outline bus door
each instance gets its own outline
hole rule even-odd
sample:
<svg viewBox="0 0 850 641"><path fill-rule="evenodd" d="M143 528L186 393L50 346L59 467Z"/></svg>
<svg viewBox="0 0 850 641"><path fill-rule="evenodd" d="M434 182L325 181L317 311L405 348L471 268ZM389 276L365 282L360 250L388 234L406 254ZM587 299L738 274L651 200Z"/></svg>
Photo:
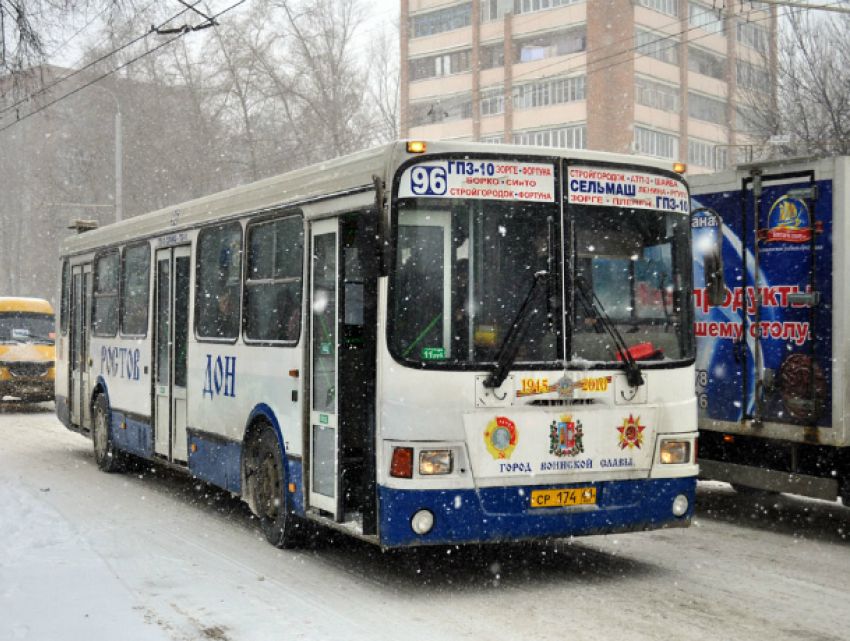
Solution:
<svg viewBox="0 0 850 641"><path fill-rule="evenodd" d="M89 337L92 296L92 265L89 263L72 267L70 310L70 383L71 423L83 427L90 426L90 407L88 402L90 385L90 372Z"/></svg>
<svg viewBox="0 0 850 641"><path fill-rule="evenodd" d="M817 192L813 170L783 174L764 174L745 179L743 193L746 231L753 265L746 272L748 311L746 333L753 342L752 359L745 364L745 406L756 425L764 420L815 426L827 409L827 379L829 367L829 325L823 311L830 302L829 287L824 287L825 259L821 256L824 244L822 222L818 220L815 211Z"/></svg>
<svg viewBox="0 0 850 641"><path fill-rule="evenodd" d="M157 456L173 462L186 464L187 459L187 435L186 431L187 413L187 356L189 321L190 279L190 248L186 246L158 250L156 254L154 356L154 410L153 415L154 449Z"/></svg>
<svg viewBox="0 0 850 641"><path fill-rule="evenodd" d="M338 316L337 311L338 293L338 220L317 221L312 225L311 244L311 278L310 293L311 309L310 352L312 380L310 406L310 505L333 515L334 520L340 520L340 445L338 415Z"/></svg>

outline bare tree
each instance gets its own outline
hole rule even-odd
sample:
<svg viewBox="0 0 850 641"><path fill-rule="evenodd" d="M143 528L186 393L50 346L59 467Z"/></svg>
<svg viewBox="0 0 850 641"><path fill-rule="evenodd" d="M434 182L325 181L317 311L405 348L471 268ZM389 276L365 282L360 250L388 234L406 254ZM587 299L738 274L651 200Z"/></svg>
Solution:
<svg viewBox="0 0 850 641"><path fill-rule="evenodd" d="M376 140L384 142L395 140L399 135L399 123L400 111L399 98L400 94L399 53L398 49L399 35L398 24L394 24L392 29L381 29L370 43L367 54L371 63L367 85L368 109L374 113L375 127L374 136Z"/></svg>
<svg viewBox="0 0 850 641"><path fill-rule="evenodd" d="M749 122L741 123L768 154L784 156L801 155L827 156L850 153L850 16L843 14L826 16L806 11L789 13L780 27L777 46L775 72L775 97L771 95L771 88L759 75L758 68L770 69L769 55L765 55L761 65L751 67L740 65L738 71L738 91L748 106L745 112L738 115ZM788 143L766 145L771 138L776 142L788 138Z"/></svg>

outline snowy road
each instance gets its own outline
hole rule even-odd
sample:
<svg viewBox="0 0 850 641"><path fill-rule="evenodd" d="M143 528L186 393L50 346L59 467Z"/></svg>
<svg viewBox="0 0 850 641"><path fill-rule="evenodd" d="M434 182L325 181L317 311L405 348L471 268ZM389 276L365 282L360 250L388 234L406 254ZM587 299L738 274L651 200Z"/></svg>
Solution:
<svg viewBox="0 0 850 641"><path fill-rule="evenodd" d="M526 639L781 639L838 640L850 637L850 509L835 504L782 496L763 506L720 484L700 485L695 524L689 529L502 547L436 549L386 553L355 541L324 534L308 551L280 551L266 544L244 503L185 477L159 469L116 476L97 471L88 440L64 430L52 413L52 405L0 408L0 639L51 641L143 640L398 639L484 639L491 641Z"/></svg>

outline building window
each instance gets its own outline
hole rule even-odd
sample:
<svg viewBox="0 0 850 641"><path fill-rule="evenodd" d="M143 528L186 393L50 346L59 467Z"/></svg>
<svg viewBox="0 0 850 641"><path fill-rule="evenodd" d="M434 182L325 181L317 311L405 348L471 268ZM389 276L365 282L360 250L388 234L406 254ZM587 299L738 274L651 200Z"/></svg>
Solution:
<svg viewBox="0 0 850 641"><path fill-rule="evenodd" d="M678 0L638 0L636 4L648 8L673 17L678 17Z"/></svg>
<svg viewBox="0 0 850 641"><path fill-rule="evenodd" d="M126 248L123 253L122 281L120 306L121 330L122 335L143 336L147 334L148 319L151 251L148 243Z"/></svg>
<svg viewBox="0 0 850 641"><path fill-rule="evenodd" d="M724 18L721 10L693 2L689 2L689 24L693 27L697 27L709 32L724 36Z"/></svg>
<svg viewBox="0 0 850 641"><path fill-rule="evenodd" d="M514 45L513 59L515 63L528 62L559 56L574 54L586 50L586 27L582 26L563 31L543 34L519 40Z"/></svg>
<svg viewBox="0 0 850 641"><path fill-rule="evenodd" d="M736 130L740 132L749 134L756 133L758 129L757 124L757 117L755 112L751 109L744 107L736 107L735 111L736 115Z"/></svg>
<svg viewBox="0 0 850 641"><path fill-rule="evenodd" d="M244 331L247 339L254 340L296 343L300 335L303 258L303 224L300 215L249 226L248 231L247 256L248 265L246 282Z"/></svg>
<svg viewBox="0 0 850 641"><path fill-rule="evenodd" d="M671 37L663 35L659 35L639 29L635 29L635 50L638 55L647 56L666 63L674 65L679 65L679 42Z"/></svg>
<svg viewBox="0 0 850 641"><path fill-rule="evenodd" d="M96 336L111 337L116 335L118 327L118 299L119 277L119 255L116 250L97 258L94 267L95 277L93 298L92 333Z"/></svg>
<svg viewBox="0 0 850 641"><path fill-rule="evenodd" d="M506 141L503 134L499 134L497 135L493 135L482 137L481 140L482 143L491 144L502 144Z"/></svg>
<svg viewBox="0 0 850 641"><path fill-rule="evenodd" d="M678 150L678 136L664 133L640 127L635 127L635 152L642 155L654 156L669 159L676 159Z"/></svg>
<svg viewBox="0 0 850 641"><path fill-rule="evenodd" d="M727 107L726 102L691 92L688 93L688 113L689 117L699 120L719 125L725 125L727 120Z"/></svg>
<svg viewBox="0 0 850 641"><path fill-rule="evenodd" d="M529 13L554 8L576 4L585 0L514 0L514 14L520 14Z"/></svg>
<svg viewBox="0 0 850 641"><path fill-rule="evenodd" d="M643 77L637 77L635 81L636 101L639 104L663 111L674 113L680 111L680 91L678 87L668 85L656 82Z"/></svg>
<svg viewBox="0 0 850 641"><path fill-rule="evenodd" d="M710 143L705 143L693 140L688 140L688 163L691 165L715 170L715 146Z"/></svg>
<svg viewBox="0 0 850 641"><path fill-rule="evenodd" d="M417 38L436 34L465 27L471 24L472 5L470 1L461 5L409 17L409 28L410 38Z"/></svg>
<svg viewBox="0 0 850 641"><path fill-rule="evenodd" d="M513 6L513 0L481 0L481 22L484 23L502 19L506 13L510 12Z"/></svg>
<svg viewBox="0 0 850 641"><path fill-rule="evenodd" d="M750 22L738 22L736 29L736 39L738 43L764 53L768 51L769 45L769 32L765 28Z"/></svg>
<svg viewBox="0 0 850 641"><path fill-rule="evenodd" d="M726 65L727 61L725 57L708 51L691 46L689 46L688 65L689 70L700 74L720 80L725 80L726 76Z"/></svg>
<svg viewBox="0 0 850 641"><path fill-rule="evenodd" d="M409 61L410 81L446 76L470 71L470 65L471 49L411 60Z"/></svg>
<svg viewBox="0 0 850 641"><path fill-rule="evenodd" d="M482 47L480 51L480 65L481 69L500 68L504 66L505 57L504 56L504 52L505 46L503 42Z"/></svg>
<svg viewBox="0 0 850 641"><path fill-rule="evenodd" d="M239 334L242 270L242 228L237 222L225 225L201 230L198 240L196 279L196 327L198 336L207 338L235 340Z"/></svg>
<svg viewBox="0 0 850 641"><path fill-rule="evenodd" d="M586 82L586 76L582 76L525 84L513 88L513 105L515 109L526 109L585 100Z"/></svg>
<svg viewBox="0 0 850 641"><path fill-rule="evenodd" d="M736 82L739 87L764 93L770 93L771 89L771 85L770 74L766 68L754 65L740 59L736 59Z"/></svg>
<svg viewBox="0 0 850 641"><path fill-rule="evenodd" d="M461 95L434 102L411 104L410 124L414 127L465 119L470 119L472 115L472 103L470 95Z"/></svg>
<svg viewBox="0 0 850 641"><path fill-rule="evenodd" d="M521 145L553 147L571 149L586 149L586 125L576 126L556 129L532 131L533 132L519 132L515 133L513 139L515 144Z"/></svg>
<svg viewBox="0 0 850 641"><path fill-rule="evenodd" d="M718 171L723 170L728 168L728 148L715 148L715 163L714 168Z"/></svg>
<svg viewBox="0 0 850 641"><path fill-rule="evenodd" d="M504 91L502 88L483 92L481 102L481 116L490 116L504 113L505 108Z"/></svg>

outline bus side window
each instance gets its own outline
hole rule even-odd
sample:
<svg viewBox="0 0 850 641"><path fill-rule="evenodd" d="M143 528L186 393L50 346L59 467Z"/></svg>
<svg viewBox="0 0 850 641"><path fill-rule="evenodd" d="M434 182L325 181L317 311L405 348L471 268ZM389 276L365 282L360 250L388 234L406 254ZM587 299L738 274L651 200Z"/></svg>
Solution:
<svg viewBox="0 0 850 641"><path fill-rule="evenodd" d="M150 246L147 243L126 248L123 253L122 280L120 303L121 331L123 335L142 337L147 334L149 298L150 268Z"/></svg>
<svg viewBox="0 0 850 641"><path fill-rule="evenodd" d="M196 327L197 335L203 338L236 339L238 335L240 312L242 249L242 229L239 222L201 230L198 241L198 251L196 299Z"/></svg>
<svg viewBox="0 0 850 641"><path fill-rule="evenodd" d="M69 263L66 259L63 263L62 272L60 303L60 330L63 335L67 335L69 324L69 309L70 287L70 267Z"/></svg>
<svg viewBox="0 0 850 641"><path fill-rule="evenodd" d="M244 327L246 338L250 340L297 342L300 335L303 256L303 224L300 215L250 226L248 233L248 266L246 284L246 303Z"/></svg>
<svg viewBox="0 0 850 641"><path fill-rule="evenodd" d="M92 321L92 332L94 336L111 337L116 335L118 327L118 295L119 273L119 255L116 250L96 258L95 265L94 295Z"/></svg>

